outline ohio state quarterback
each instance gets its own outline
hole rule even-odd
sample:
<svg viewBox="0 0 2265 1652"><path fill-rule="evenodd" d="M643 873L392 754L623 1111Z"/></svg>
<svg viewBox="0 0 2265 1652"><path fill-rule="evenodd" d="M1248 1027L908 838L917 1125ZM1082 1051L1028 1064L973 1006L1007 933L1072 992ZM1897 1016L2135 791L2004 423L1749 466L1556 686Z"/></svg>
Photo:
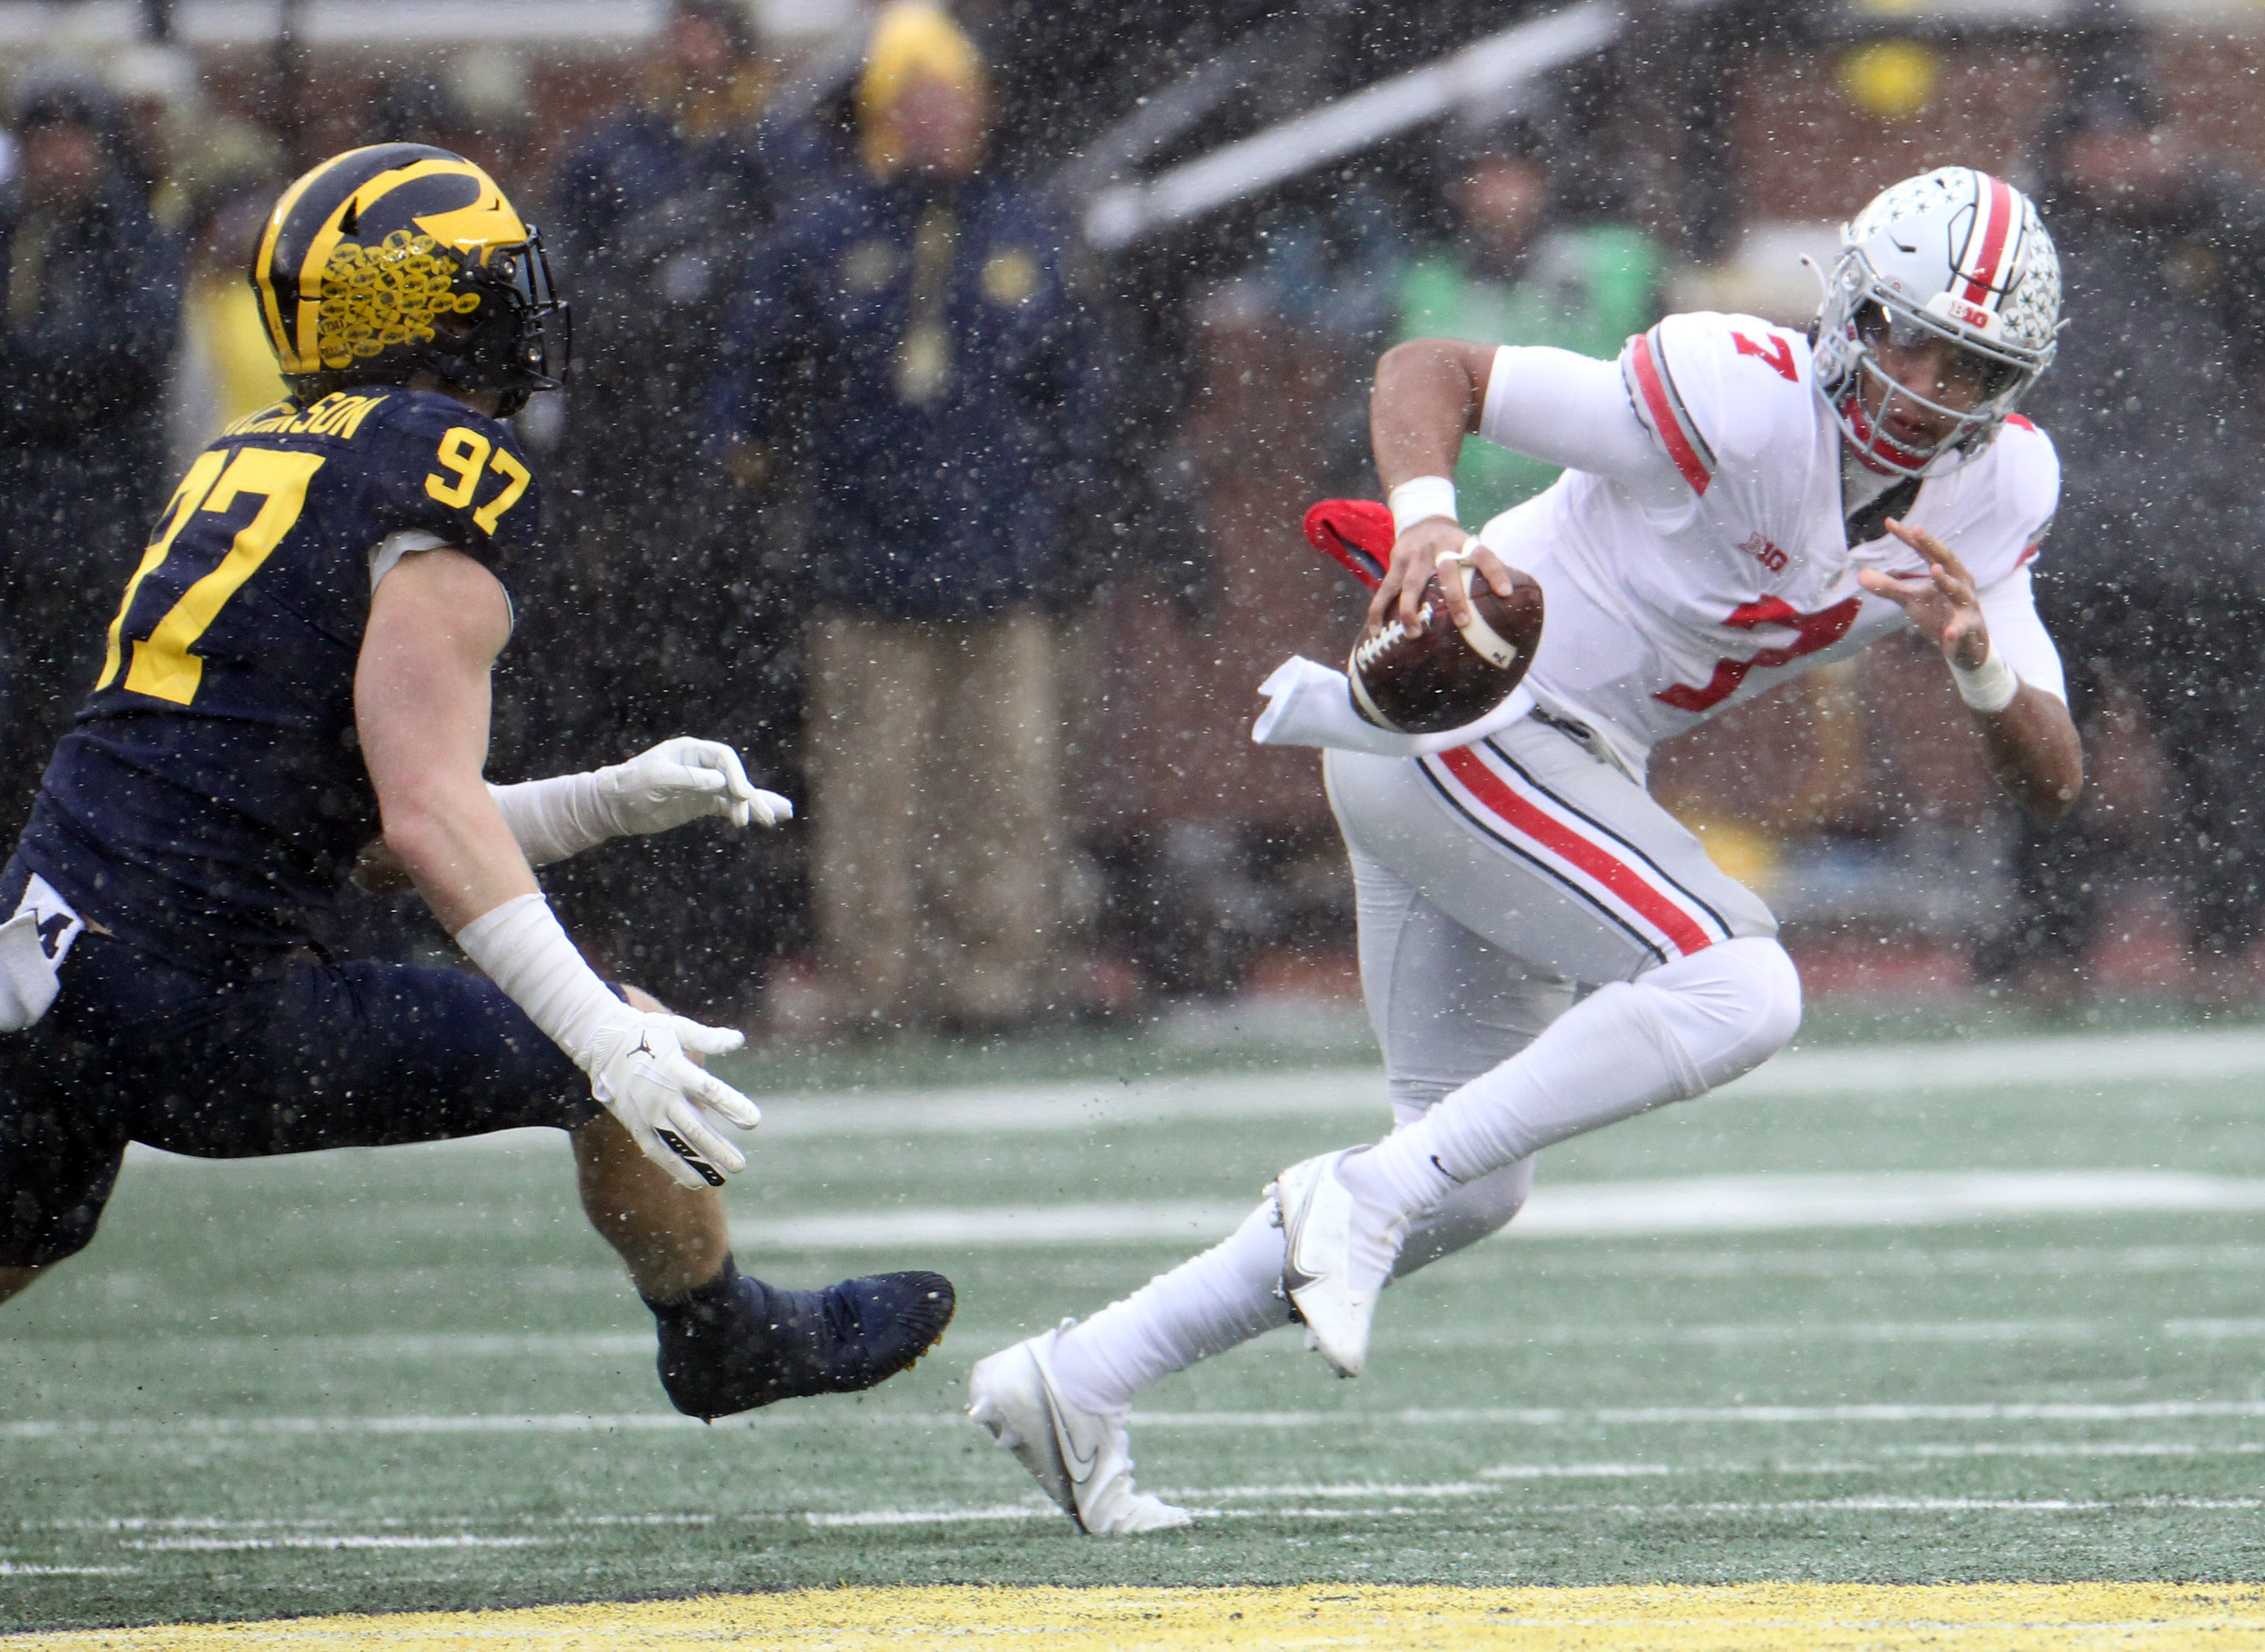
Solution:
<svg viewBox="0 0 2265 1652"><path fill-rule="evenodd" d="M1995 177L1953 167L1897 184L1852 220L1809 337L1737 315L1679 314L1630 341L1615 365L1560 351L1422 340L1398 346L1380 363L1371 410L1375 455L1398 532L1372 615L1413 605L1436 564L1460 554L1505 594L1508 564L1534 574L1546 591L1548 622L1526 686L1479 724L1430 738L1389 735L1351 715L1339 674L1296 660L1271 678L1257 739L1326 746L1326 783L1356 871L1363 988L1385 1056L1397 1127L1385 1139L1291 1166L1232 1237L1091 1318L1015 1345L976 1366L970 1409L1088 1532L1129 1532L1186 1523L1186 1514L1133 1488L1124 1419L1134 1394L1159 1378L1294 1318L1341 1375L1359 1374L1381 1286L1505 1225L1525 1201L1539 1149L1739 1077L1784 1046L1800 1023L1800 984L1768 911L1647 795L1642 777L1653 745L1737 702L1908 624L1938 644L2002 784L2039 814L2065 813L2084 778L2057 653L2032 605L2028 564L2055 512L2059 472L2050 440L2014 410L2055 353L2058 260L2033 204ZM1568 469L1547 492L1467 535L1447 477L1467 432Z"/></svg>

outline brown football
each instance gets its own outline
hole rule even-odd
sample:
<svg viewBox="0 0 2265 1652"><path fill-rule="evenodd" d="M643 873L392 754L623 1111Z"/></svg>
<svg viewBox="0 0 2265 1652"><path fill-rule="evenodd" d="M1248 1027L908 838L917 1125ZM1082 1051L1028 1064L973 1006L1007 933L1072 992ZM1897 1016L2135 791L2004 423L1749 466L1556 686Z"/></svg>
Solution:
<svg viewBox="0 0 2265 1652"><path fill-rule="evenodd" d="M1410 735L1442 732L1474 722L1498 706L1525 676L1541 634L1545 608L1542 588L1530 575L1512 570L1512 593L1504 598L1474 573L1468 578L1475 622L1465 631L1456 628L1435 574L1423 588L1416 630L1405 629L1395 614L1382 625L1366 623L1347 665L1355 711L1375 726ZM1460 566L1449 564L1450 577L1465 577Z"/></svg>

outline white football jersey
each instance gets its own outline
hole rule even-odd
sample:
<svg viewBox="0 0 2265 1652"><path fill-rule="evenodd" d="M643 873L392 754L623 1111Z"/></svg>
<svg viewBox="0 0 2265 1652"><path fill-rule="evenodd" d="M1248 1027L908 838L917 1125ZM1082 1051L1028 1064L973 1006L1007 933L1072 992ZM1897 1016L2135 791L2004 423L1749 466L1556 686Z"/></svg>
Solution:
<svg viewBox="0 0 2265 1652"><path fill-rule="evenodd" d="M1670 494L1646 494L1605 476L1571 469L1545 493L1486 524L1481 535L1505 561L1535 576L1547 595L1546 627L1527 681L1544 707L1590 723L1639 775L1654 744L1825 661L1841 658L1909 622L1896 604L1862 592L1854 577L1865 566L1910 577L1924 572L1917 555L1890 536L1847 545L1840 431L1812 382L1810 346L1803 335L1747 317L1701 313L1673 316L1630 341L1619 364L1637 416L1685 484ZM2016 611L2050 657L2029 600L2028 565L2056 510L2060 469L2049 437L2017 418L1977 459L1924 484L1903 520L1934 534L1966 563L1992 613ZM2024 680L2060 693L2058 660L2004 649Z"/></svg>

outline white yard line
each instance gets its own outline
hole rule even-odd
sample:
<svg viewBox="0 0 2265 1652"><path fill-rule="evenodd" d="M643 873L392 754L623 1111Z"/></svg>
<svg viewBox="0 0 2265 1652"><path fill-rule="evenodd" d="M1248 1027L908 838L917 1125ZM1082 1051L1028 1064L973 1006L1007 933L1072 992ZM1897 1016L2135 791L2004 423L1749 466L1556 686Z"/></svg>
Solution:
<svg viewBox="0 0 2265 1652"><path fill-rule="evenodd" d="M1998 1511L2044 1513L2158 1510L2206 1511L2254 1511L2265 1508L2265 1498L2213 1498L2175 1496L2116 1499L1941 1497L1876 1496L1769 1502L1731 1502L1679 1504L1622 1505L1594 1510L1648 1517L1664 1514L1727 1514L1850 1512L1937 1512Z"/></svg>
<svg viewBox="0 0 2265 1652"><path fill-rule="evenodd" d="M2221 1177L2145 1168L2074 1171L1737 1175L1640 1182L1540 1184L1518 1225L1532 1235L1590 1237L1847 1227L1900 1227L2035 1217L2250 1212L2265 1209L2265 1178Z"/></svg>
<svg viewBox="0 0 2265 1652"><path fill-rule="evenodd" d="M771 1140L936 1135L980 1136L1118 1128L1216 1119L1309 1117L1387 1118L1382 1074L1373 1065L1296 1072L1215 1074L1184 1079L1072 1081L946 1088L758 1095L767 1114L761 1134ZM1722 1099L1900 1096L2004 1088L2052 1088L2088 1095L2116 1088L2265 1079L2265 1030L2242 1029L1897 1043L1791 1051L1718 1093ZM559 1151L556 1132L507 1132L432 1150L538 1147ZM130 1154L136 1162L192 1162L137 1146Z"/></svg>
<svg viewBox="0 0 2265 1652"><path fill-rule="evenodd" d="M1511 1232L1532 1239L1607 1239L1832 1229L1909 1228L2043 1218L2167 1214L2218 1215L2265 1211L2265 1179L2143 1168L2085 1170L1733 1175L1603 1182L1551 1182L1545 1172ZM979 1249L1144 1244L1201 1247L1229 1233L1256 1207L1256 1198L1234 1201L1176 1199L836 1210L734 1219L731 1231L741 1255L780 1250L841 1251L936 1247ZM398 1226L432 1230L419 1212L401 1214Z"/></svg>
<svg viewBox="0 0 2265 1652"><path fill-rule="evenodd" d="M1137 1413L1134 1424L1143 1429L1241 1429L1519 1427L2045 1422L2093 1423L2265 1417L2265 1400L2172 1401L2130 1403L2036 1402L1565 1408L1446 1408L1395 1410L1163 1411ZM585 1434L741 1429L762 1430L965 1427L959 1412L860 1411L853 1416L832 1411L750 1414L707 1424L672 1413L432 1415L233 1416L0 1421L0 1442L120 1438L135 1440L352 1435Z"/></svg>
<svg viewBox="0 0 2265 1652"><path fill-rule="evenodd" d="M1822 1463L1595 1463L1507 1465L1481 1471L1475 1478L1445 1482L1289 1483L1166 1488L1163 1495L1214 1517L1337 1518L1364 1512L1411 1513L1416 1510L1291 1508L1223 1510L1214 1504L1315 1501L1335 1504L1510 1498L1534 1481L1623 1480L1719 1475L1775 1476L1879 1473L1891 1464L1847 1461ZM120 1532L152 1531L260 1532L274 1535L120 1539L119 1547L142 1552L224 1552L266 1549L359 1550L528 1546L564 1540L520 1535L340 1533L331 1519L117 1517L35 1522L40 1529ZM2248 1511L2265 1507L2265 1499L2181 1496L2111 1498L1861 1496L1795 1500L1518 1506L1525 1513L1588 1512L1634 1516L1801 1512L2012 1511L2044 1513L2153 1510ZM1022 1503L921 1510L813 1510L789 1516L659 1513L559 1517L520 1523L555 1527L761 1524L785 1517L820 1528L1014 1522L1059 1517L1054 1508L1033 1497ZM2212 1445L2182 1442L2068 1443L1884 1447L1887 1457L2202 1457L2265 1451L2265 1444ZM103 1575L133 1568L19 1566L0 1561L0 1575Z"/></svg>
<svg viewBox="0 0 2265 1652"><path fill-rule="evenodd" d="M2077 1244L1994 1248L1890 1248L1867 1243L1846 1248L1725 1247L1632 1250L1620 1248L1599 1254L1559 1250L1539 1263L1529 1254L1517 1258L1519 1268L1542 1267L1555 1278L1653 1277L1698 1279L1740 1279L1756 1277L1811 1278L1935 1278L1951 1276L2092 1277L2105 1274L2144 1274L2220 1271L2265 1274L2265 1246L2234 1244L2116 1246Z"/></svg>
<svg viewBox="0 0 2265 1652"><path fill-rule="evenodd" d="M2265 1499L2180 1497L2109 1499L1940 1497L1854 1497L1840 1499L1605 1505L1581 1503L1513 1506L1511 1516L1614 1515L1636 1518L1895 1513L1994 1512L2040 1515L2150 1512L2253 1512L2265 1508ZM1056 1509L1030 1505L994 1505L957 1509L899 1510L805 1513L798 1517L817 1528L1015 1522L1064 1518ZM1430 1515L1437 1511L1429 1508L1374 1507L1223 1509L1198 1506L1208 1492L1166 1488L1159 1488L1159 1496L1188 1503L1199 1519L1336 1520ZM1402 1486L1344 1489L1372 1491L1380 1501L1401 1496L1427 1503L1494 1492L1497 1488L1450 1483L1436 1486Z"/></svg>
<svg viewBox="0 0 2265 1652"><path fill-rule="evenodd" d="M1066 1518L1057 1508L1023 1505L993 1505L980 1507L936 1510L883 1510L805 1513L799 1517L809 1525L819 1528L885 1526L936 1524L967 1524L1024 1521L1045 1518L1058 1520Z"/></svg>
<svg viewBox="0 0 2265 1652"><path fill-rule="evenodd" d="M0 1347L0 1365L30 1358L120 1358L161 1346L164 1358L176 1362L193 1357L284 1360L336 1359L364 1364L373 1361L631 1356L649 1363L656 1348L651 1327L632 1332L567 1332L511 1334L470 1333L207 1335L190 1333L166 1336L155 1344L148 1337L25 1339Z"/></svg>
<svg viewBox="0 0 2265 1652"><path fill-rule="evenodd" d="M270 1538L174 1538L121 1540L120 1547L139 1551L231 1552L277 1549L353 1550L397 1550L524 1547L554 1542L558 1539L526 1536L486 1537L469 1534L426 1537L384 1534L315 1534L300 1533Z"/></svg>
<svg viewBox="0 0 2265 1652"><path fill-rule="evenodd" d="M19 1529L102 1532L251 1532L276 1530L295 1532L320 1532L339 1525L339 1519L323 1517L248 1517L220 1516L115 1516L66 1517L20 1524ZM712 1526L724 1517L711 1513L666 1513L514 1517L507 1524L521 1526L567 1527L660 1526ZM459 1527L475 1523L462 1516L447 1515L415 1521L394 1516L361 1523L390 1527L422 1525Z"/></svg>
<svg viewBox="0 0 2265 1652"><path fill-rule="evenodd" d="M2077 1321L1832 1321L1698 1325L1521 1323L1512 1318L1497 1325L1400 1329L1408 1347L1416 1351L1456 1348L1503 1349L1522 1346L1708 1347L1739 1348L1843 1343L1875 1345L2052 1343L2084 1343L2176 1333L2157 1322L2118 1323Z"/></svg>
<svg viewBox="0 0 2265 1652"><path fill-rule="evenodd" d="M1842 1343L1880 1345L2049 1343L2079 1343L2149 1337L2210 1341L2265 1339L2265 1320L1842 1321L1819 1321L1694 1325L1522 1322L1512 1320L1498 1325L1408 1330L1404 1344L1412 1350L1526 1346L1743 1347ZM647 1331L524 1334L434 1333L395 1337L372 1335L178 1335L164 1340L168 1359L345 1360L362 1365L390 1359L418 1361L547 1357L565 1359L625 1357L649 1362L655 1343ZM98 1361L137 1355L150 1346L146 1337L26 1339L0 1350L0 1365L24 1361ZM1013 1341L1012 1329L960 1334L971 1344Z"/></svg>
<svg viewBox="0 0 2265 1652"><path fill-rule="evenodd" d="M848 1249L922 1245L960 1245L987 1248L1164 1242L1204 1246L1229 1232L1250 1212L1256 1200L1237 1204L1169 1200L1135 1203L1097 1201L1073 1205L1038 1204L965 1208L892 1209L732 1220L732 1237L741 1256L758 1249Z"/></svg>
<svg viewBox="0 0 2265 1652"><path fill-rule="evenodd" d="M1753 1175L1615 1182L1539 1183L1511 1231L1531 1238L1620 1238L1824 1229L1896 1228L2071 1216L2244 1213L2265 1210L2265 1179L2146 1169ZM1140 1243L1207 1243L1227 1234L1251 1212L1255 1204L1168 1200L837 1212L733 1220L732 1238L743 1255L767 1250L848 1250L923 1246L981 1248Z"/></svg>
<svg viewBox="0 0 2265 1652"><path fill-rule="evenodd" d="M1410 1427L1544 1427L1574 1425L1663 1425L1861 1423L2043 1422L2106 1423L2210 1418L2265 1418L2265 1400L2103 1403L2073 1402L1897 1403L1820 1406L1675 1406L1585 1408L1533 1407L1411 1408L1395 1412L1329 1410L1136 1412L1133 1424L1143 1429Z"/></svg>
<svg viewBox="0 0 2265 1652"><path fill-rule="evenodd" d="M2067 1442L1989 1442L1903 1446L1890 1445L1874 1447L1887 1457L1908 1457L1932 1460L2004 1457L2064 1459L2178 1458L2265 1454L2265 1441L2234 1441L2207 1445L2195 1442L2149 1441L2122 1442L2071 1441Z"/></svg>
<svg viewBox="0 0 2265 1652"><path fill-rule="evenodd" d="M1005 1087L780 1095L762 1129L791 1136L860 1136L1060 1130L1211 1118L1261 1118L1354 1113L1388 1116L1380 1069L1359 1065L1295 1073L1221 1074L1174 1080L1033 1084ZM1718 1093L1727 1098L1897 1095L2014 1087L2076 1087L2090 1094L2116 1086L2265 1078L2265 1030L2243 1029L1894 1043L1793 1050Z"/></svg>

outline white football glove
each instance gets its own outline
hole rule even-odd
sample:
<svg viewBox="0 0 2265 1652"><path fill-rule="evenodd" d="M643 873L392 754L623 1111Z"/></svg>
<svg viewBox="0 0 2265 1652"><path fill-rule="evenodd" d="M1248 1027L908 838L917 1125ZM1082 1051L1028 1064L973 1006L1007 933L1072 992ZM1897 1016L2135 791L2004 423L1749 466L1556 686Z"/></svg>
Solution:
<svg viewBox="0 0 2265 1652"><path fill-rule="evenodd" d="M594 771L599 810L614 835L646 834L666 831L705 816L723 816L741 827L754 823L770 827L793 818L792 802L779 794L754 788L748 781L738 753L726 744L687 736L670 739L628 761Z"/></svg>
<svg viewBox="0 0 2265 1652"><path fill-rule="evenodd" d="M704 1108L740 1130L754 1130L761 1116L754 1103L688 1058L687 1052L721 1056L742 1046L745 1036L735 1030L712 1028L666 1012L642 1011L620 1002L599 1023L576 1059L590 1078L594 1095L623 1124L641 1149L681 1185L693 1190L722 1185L726 1175L745 1168L746 1157L712 1127Z"/></svg>

